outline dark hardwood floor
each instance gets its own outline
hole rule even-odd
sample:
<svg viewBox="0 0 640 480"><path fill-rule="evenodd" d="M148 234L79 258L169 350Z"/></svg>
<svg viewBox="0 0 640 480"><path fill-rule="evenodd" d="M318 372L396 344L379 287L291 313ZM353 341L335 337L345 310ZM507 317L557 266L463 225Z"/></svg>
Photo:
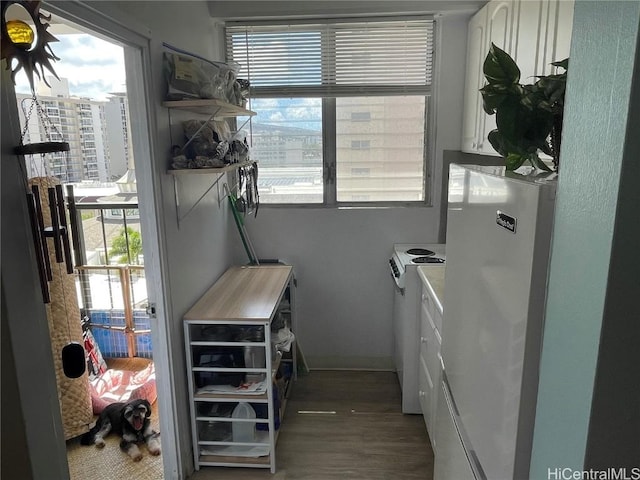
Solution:
<svg viewBox="0 0 640 480"><path fill-rule="evenodd" d="M273 475L266 469L202 467L189 480L249 480L267 478L274 480L410 480L414 479L431 480L433 475L433 455L422 415L402 415L400 408L400 391L395 372L345 371L311 371L294 383L280 431L277 446L277 472Z"/></svg>

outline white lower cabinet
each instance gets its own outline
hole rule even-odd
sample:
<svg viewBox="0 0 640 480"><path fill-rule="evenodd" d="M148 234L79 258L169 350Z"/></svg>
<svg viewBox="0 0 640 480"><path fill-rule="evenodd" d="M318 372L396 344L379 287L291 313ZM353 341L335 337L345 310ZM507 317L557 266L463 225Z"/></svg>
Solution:
<svg viewBox="0 0 640 480"><path fill-rule="evenodd" d="M453 418L453 408L444 382L440 382L439 393L436 429L435 435L438 440L438 446L434 448L435 455L434 468L434 480L476 480L475 476L466 455L466 453Z"/></svg>
<svg viewBox="0 0 640 480"><path fill-rule="evenodd" d="M438 390L442 374L441 363L439 359L441 346L441 338L438 328L441 323L442 313L437 309L437 304L427 286L423 284L421 297L420 336L420 349L418 375L419 393L420 404L426 427L435 452L436 444L435 428L437 412Z"/></svg>
<svg viewBox="0 0 640 480"><path fill-rule="evenodd" d="M437 393L434 389L438 387L433 381L426 366L423 355L420 357L419 380L419 395L420 405L422 410L425 423L431 442L433 448L435 449L434 421L435 415L433 415L432 407Z"/></svg>
<svg viewBox="0 0 640 480"><path fill-rule="evenodd" d="M294 292L291 267L280 265L231 267L184 316L184 325L194 460L196 470L203 466L224 466L270 468L273 474L276 469L275 445L290 385L296 374L295 342L291 340L287 349L287 331L290 339L294 321Z"/></svg>

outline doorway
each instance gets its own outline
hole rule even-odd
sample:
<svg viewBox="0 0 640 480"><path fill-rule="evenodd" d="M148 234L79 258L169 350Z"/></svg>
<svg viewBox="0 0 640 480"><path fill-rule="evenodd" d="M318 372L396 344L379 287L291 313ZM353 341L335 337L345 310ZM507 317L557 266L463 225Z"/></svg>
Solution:
<svg viewBox="0 0 640 480"><path fill-rule="evenodd" d="M107 203L94 210L101 213L92 213L90 209L79 213L83 221L94 220L105 242L101 252L92 246L86 253L88 267L95 260L94 267L109 266L105 271L86 276L86 282L79 281L79 299L84 312L97 306L94 291L95 277L101 276L107 290L111 309L122 308L124 326L104 324L100 330L112 339L106 343L118 357L153 358L158 376L157 389L165 404L157 414L171 417L173 402L170 385L163 301L153 301L163 297L162 269L156 219L156 205L153 192L153 174L151 164L153 137L148 116L148 96L143 77L148 77L148 40L117 25L104 25L110 21L103 18L97 23L89 7L77 4L69 5L65 3L56 5L45 5L42 9L54 14L54 19L71 18L75 21L61 20L65 25L83 31L91 37L120 45L124 59L123 64L127 72L126 89L134 100L130 110L129 134L124 144L129 143L135 162L138 204L130 204L125 201ZM173 421L162 421L163 453L160 460L171 478L177 470L177 455L175 447ZM131 298L130 306L133 328L127 324L127 302L119 301L114 293L117 289L129 291ZM69 56L59 53L54 43L52 47L61 60L52 64L55 70L62 77L59 67ZM116 252L112 241L118 237L124 238L125 252ZM132 247L141 233L144 246L143 252L134 252ZM115 174L115 170L110 174L118 179L132 180L127 174ZM120 263L111 261L115 255L122 255L127 259ZM146 304L151 304L150 313L144 318ZM48 30L59 38L63 35L52 29ZM105 232L112 225L115 234ZM126 278L130 288L122 289ZM96 451L89 451L87 456L95 455ZM83 289L88 286L90 295ZM83 180L75 178L65 180Z"/></svg>

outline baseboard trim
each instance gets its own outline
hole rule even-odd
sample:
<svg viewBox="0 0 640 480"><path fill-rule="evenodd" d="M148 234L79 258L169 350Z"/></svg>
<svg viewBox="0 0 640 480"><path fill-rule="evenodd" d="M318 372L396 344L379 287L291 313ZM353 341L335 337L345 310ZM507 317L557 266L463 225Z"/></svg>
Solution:
<svg viewBox="0 0 640 480"><path fill-rule="evenodd" d="M359 371L382 372L395 372L395 369L383 368L376 368L354 367L341 368L335 367L318 367L314 368L309 368L309 371Z"/></svg>
<svg viewBox="0 0 640 480"><path fill-rule="evenodd" d="M395 371L395 366L392 357L380 357L358 356L347 357L339 356L318 356L306 355L306 363L310 370L318 369L337 370L352 370L375 371Z"/></svg>

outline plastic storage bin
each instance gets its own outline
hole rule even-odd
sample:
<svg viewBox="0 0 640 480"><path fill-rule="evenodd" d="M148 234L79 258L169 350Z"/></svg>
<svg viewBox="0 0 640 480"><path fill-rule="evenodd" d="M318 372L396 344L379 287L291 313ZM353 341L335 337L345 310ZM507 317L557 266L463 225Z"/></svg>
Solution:
<svg viewBox="0 0 640 480"><path fill-rule="evenodd" d="M256 424L252 421L234 421L232 424L232 433L233 441L236 442L251 443L256 441ZM239 402L232 414L232 418L243 420L251 420L256 418L256 413L249 403L245 402Z"/></svg>

